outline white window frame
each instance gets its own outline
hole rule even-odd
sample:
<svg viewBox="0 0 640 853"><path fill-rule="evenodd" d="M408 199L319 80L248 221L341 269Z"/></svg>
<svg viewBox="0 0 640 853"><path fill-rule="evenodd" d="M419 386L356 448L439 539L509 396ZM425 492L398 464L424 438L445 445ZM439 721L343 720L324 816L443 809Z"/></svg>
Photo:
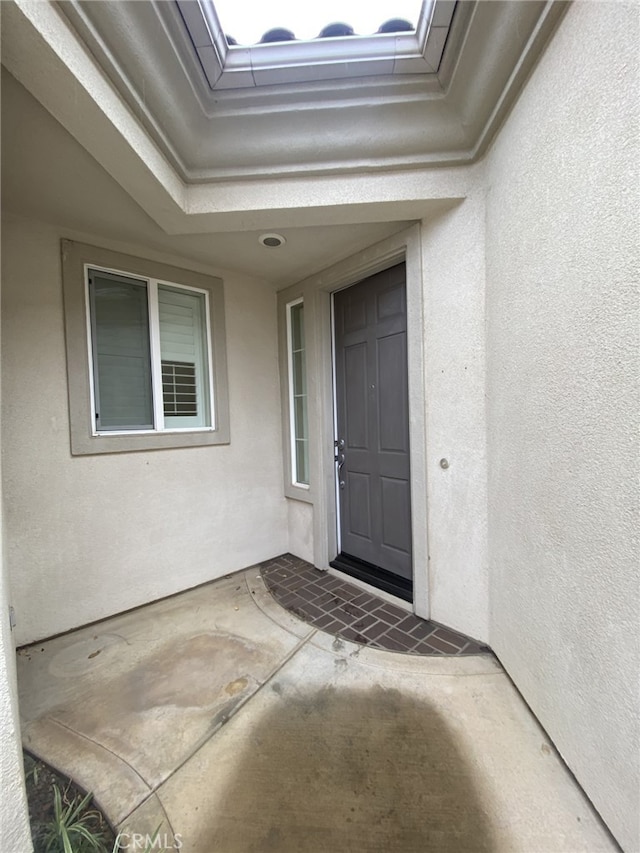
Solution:
<svg viewBox="0 0 640 853"><path fill-rule="evenodd" d="M203 289L155 278L144 278L129 271L104 267L96 264L84 263L85 296L91 404L93 435L98 436L131 435L142 433L211 431L216 429L216 417L213 381L212 337L210 318L209 291ZM92 342L93 332L89 291L89 271L105 272L132 279L146 285L150 346L150 363L154 425L153 429L100 430L97 425L96 418L97 405L94 372L95 368ZM205 349L207 360L208 419L211 425L205 426L165 427L162 383L161 352L158 289L161 285L202 295L205 301L204 328L206 338Z"/></svg>
<svg viewBox="0 0 640 853"><path fill-rule="evenodd" d="M68 240L61 240L62 274L66 342L71 455L87 455L225 444L230 442L229 411L224 304L224 286L221 279L193 271ZM150 353L155 421L153 429L97 430L96 419L93 354L88 282L88 269L125 276L147 285L150 326ZM161 372L157 376L161 363L159 352L159 328L152 323L153 301L157 299L157 289L160 285L205 294L205 318L209 372L208 383L211 426L164 427L164 419Z"/></svg>
<svg viewBox="0 0 640 853"><path fill-rule="evenodd" d="M295 418L295 396L293 362L293 345L292 308L305 303L301 297L286 304L287 355L288 367L289 424L290 463L291 481L292 486L306 490L310 490L310 484L299 481L297 477L297 440ZM307 434L307 473L309 477L309 456L308 447L309 438ZM305 402L308 424L308 389ZM306 352L306 334L305 337L305 348L302 352ZM303 312L303 326L305 316ZM305 358L305 371L306 369L306 356Z"/></svg>

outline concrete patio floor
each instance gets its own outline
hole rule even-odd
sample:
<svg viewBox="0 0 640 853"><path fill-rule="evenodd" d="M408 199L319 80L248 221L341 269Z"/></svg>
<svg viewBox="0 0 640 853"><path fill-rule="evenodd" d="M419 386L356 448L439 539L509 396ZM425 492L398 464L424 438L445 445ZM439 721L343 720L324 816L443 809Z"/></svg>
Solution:
<svg viewBox="0 0 640 853"><path fill-rule="evenodd" d="M362 647L318 631L281 608L268 594L256 567L199 588L20 651L18 661L23 740L27 748L89 789L126 841L159 830L164 849L180 848L187 853L234 853L247 850L298 853L393 851L569 853L618 849L494 657L416 657Z"/></svg>

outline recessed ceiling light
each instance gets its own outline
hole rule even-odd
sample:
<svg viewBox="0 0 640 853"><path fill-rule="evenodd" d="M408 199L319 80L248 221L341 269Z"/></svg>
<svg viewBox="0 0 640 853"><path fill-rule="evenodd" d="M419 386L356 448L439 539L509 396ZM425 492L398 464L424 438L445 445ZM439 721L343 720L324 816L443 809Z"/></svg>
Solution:
<svg viewBox="0 0 640 853"><path fill-rule="evenodd" d="M263 245L268 248L276 248L282 246L286 241L285 237L279 234L275 233L267 233L260 235L259 242Z"/></svg>

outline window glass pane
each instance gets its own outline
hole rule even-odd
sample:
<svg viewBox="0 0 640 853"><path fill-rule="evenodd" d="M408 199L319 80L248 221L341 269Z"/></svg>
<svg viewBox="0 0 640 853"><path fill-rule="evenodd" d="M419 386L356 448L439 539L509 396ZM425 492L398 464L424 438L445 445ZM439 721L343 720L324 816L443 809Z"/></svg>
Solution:
<svg viewBox="0 0 640 853"><path fill-rule="evenodd" d="M209 368L206 327L206 299L204 294L164 285L158 285L159 322L165 427L170 428L211 426Z"/></svg>
<svg viewBox="0 0 640 853"><path fill-rule="evenodd" d="M306 395L306 374L305 355L304 351L294 351L292 355L293 379L294 395Z"/></svg>
<svg viewBox="0 0 640 853"><path fill-rule="evenodd" d="M181 362L170 361L162 359L163 404L165 417L184 415L197 416L197 397L195 365Z"/></svg>
<svg viewBox="0 0 640 853"><path fill-rule="evenodd" d="M96 407L96 424L99 431L123 429L153 429L153 420L147 290L146 283L91 269L89 279Z"/></svg>
<svg viewBox="0 0 640 853"><path fill-rule="evenodd" d="M288 323L289 333L288 337L290 372L289 382L290 386L290 402L292 441L292 478L294 483L309 485L307 399L307 388L305 354L304 325L304 307L302 302L288 306Z"/></svg>
<svg viewBox="0 0 640 853"><path fill-rule="evenodd" d="M297 476L296 480L298 483L307 484L309 483L308 469L308 441L299 439L295 443L295 456L296 460Z"/></svg>
<svg viewBox="0 0 640 853"><path fill-rule="evenodd" d="M293 351L297 351L304 350L305 346L304 337L303 308L302 302L291 307L291 319L292 347Z"/></svg>
<svg viewBox="0 0 640 853"><path fill-rule="evenodd" d="M294 399L295 436L301 439L307 439L308 437L307 425L306 396L295 396Z"/></svg>
<svg viewBox="0 0 640 853"><path fill-rule="evenodd" d="M394 0L390 2L375 1L366 3L361 0L326 0L322 3L293 3L289 0L272 0L268 3L257 3L253 0L213 0L222 28L241 45L249 45L259 42L263 34L274 27L283 27L293 31L297 39L315 39L326 25L335 21L344 21L350 25L356 34L363 35L375 34L384 21L391 18L404 18L414 25L418 22L422 0Z"/></svg>

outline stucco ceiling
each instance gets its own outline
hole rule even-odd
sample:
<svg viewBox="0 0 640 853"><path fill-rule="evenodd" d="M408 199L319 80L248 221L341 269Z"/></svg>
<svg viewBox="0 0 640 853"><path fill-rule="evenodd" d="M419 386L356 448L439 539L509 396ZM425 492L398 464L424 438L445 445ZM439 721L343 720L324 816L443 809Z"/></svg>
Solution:
<svg viewBox="0 0 640 853"><path fill-rule="evenodd" d="M127 243L149 246L163 252L170 252L220 268L242 272L268 281L277 287L288 285L404 228L405 222L334 225L278 229L288 240L282 249L267 249L259 244L257 230L168 236L117 183L47 111L7 72L2 73L2 203L4 211L35 218L71 230Z"/></svg>

